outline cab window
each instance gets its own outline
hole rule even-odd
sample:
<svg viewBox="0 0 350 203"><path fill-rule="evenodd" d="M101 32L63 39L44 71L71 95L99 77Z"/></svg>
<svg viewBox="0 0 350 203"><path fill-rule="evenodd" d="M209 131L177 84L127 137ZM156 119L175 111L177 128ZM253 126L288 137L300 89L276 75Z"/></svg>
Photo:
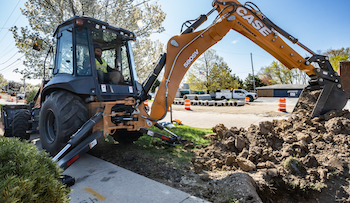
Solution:
<svg viewBox="0 0 350 203"><path fill-rule="evenodd" d="M71 28L61 32L61 35L59 39L58 51L57 64L56 68L54 72L55 73L62 73L73 74L73 51L72 34L72 30Z"/></svg>
<svg viewBox="0 0 350 203"><path fill-rule="evenodd" d="M77 71L77 75L84 75L84 76L92 74L91 69L90 56L89 49L88 33L86 28L80 28L80 27L76 29L76 55Z"/></svg>
<svg viewBox="0 0 350 203"><path fill-rule="evenodd" d="M100 83L106 83L122 85L132 85L132 75L131 68L129 64L128 55L128 50L126 46L126 41L121 39L118 33L115 33L111 31L104 29L100 26L96 26L96 28L92 31L93 41L94 47L100 47L102 51L101 58L97 61L98 56L94 54L94 60L96 64L97 72L98 77ZM103 66L107 65L107 71L103 72L100 68L97 68L97 66Z"/></svg>
<svg viewBox="0 0 350 203"><path fill-rule="evenodd" d="M56 41L54 41L53 45L49 53L48 59L49 57L48 72L48 79L51 79L53 76L53 72L55 64L55 60L56 48Z"/></svg>

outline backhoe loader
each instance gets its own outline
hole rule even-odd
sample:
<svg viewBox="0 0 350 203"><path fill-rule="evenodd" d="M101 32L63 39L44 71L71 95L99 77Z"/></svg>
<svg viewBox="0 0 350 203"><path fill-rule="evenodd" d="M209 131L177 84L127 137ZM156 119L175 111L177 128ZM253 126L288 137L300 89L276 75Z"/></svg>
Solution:
<svg viewBox="0 0 350 203"><path fill-rule="evenodd" d="M208 49L223 38L231 30L237 31L261 47L290 69L297 68L303 71L310 76L310 83L304 90L322 90L312 113L312 117L321 115L331 110L338 110L344 107L350 95L343 91L339 75L333 69L327 56L318 55L302 44L294 37L276 25L263 14L256 5L250 2L242 4L235 0L213 0L213 8L206 14L201 15L177 35L171 38L167 45L167 52L161 55L157 64L151 74L142 84L138 83L134 62L131 43L137 39L133 32L120 28L114 27L105 22L88 17L75 16L59 25L53 35L56 42L54 46L50 48L49 55L51 59L50 72L50 80L44 80L35 98L37 103L18 107L10 106L5 106L1 112L7 135L12 135L27 139L30 133L39 132L42 145L54 158L62 168L66 169L83 154L95 146L101 138L111 135L118 141L122 143L129 143L137 140L141 135L145 134L159 138L173 146L182 142L181 137L172 133L157 123L165 117L168 107L173 103L176 92L183 77L195 60ZM102 80L100 76L105 74L96 69L96 63L94 47L100 47L104 59L113 72L119 71L123 79L118 81L112 80ZM150 112L143 102L149 98L149 91L163 68L164 75ZM301 47L311 54L311 57L303 58L283 41L282 37ZM214 12L218 13L214 21L206 29L195 31ZM148 130L153 125L168 132L172 136L168 136ZM43 46L41 42L35 44L35 48L39 50Z"/></svg>

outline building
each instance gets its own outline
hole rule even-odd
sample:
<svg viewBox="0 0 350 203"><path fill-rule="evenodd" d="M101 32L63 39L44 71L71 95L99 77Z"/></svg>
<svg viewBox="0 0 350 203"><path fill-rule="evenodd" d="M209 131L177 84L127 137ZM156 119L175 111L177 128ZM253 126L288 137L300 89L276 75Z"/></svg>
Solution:
<svg viewBox="0 0 350 203"><path fill-rule="evenodd" d="M307 85L295 84L276 84L278 85L273 85L261 87L256 88L257 90L258 97L299 97L302 91Z"/></svg>
<svg viewBox="0 0 350 203"><path fill-rule="evenodd" d="M349 79L350 73L350 62L340 62L339 65L338 73L340 76L342 86L344 91L348 92L350 95L350 77Z"/></svg>

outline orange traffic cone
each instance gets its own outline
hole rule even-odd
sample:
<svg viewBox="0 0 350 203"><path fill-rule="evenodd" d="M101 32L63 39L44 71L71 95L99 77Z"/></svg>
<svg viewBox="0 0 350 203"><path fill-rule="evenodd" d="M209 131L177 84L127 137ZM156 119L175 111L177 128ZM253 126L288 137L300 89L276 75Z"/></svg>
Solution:
<svg viewBox="0 0 350 203"><path fill-rule="evenodd" d="M249 101L250 101L249 97L245 97L245 104L248 104L249 106Z"/></svg>
<svg viewBox="0 0 350 203"><path fill-rule="evenodd" d="M282 97L280 99L279 97L278 111L286 112L286 99Z"/></svg>
<svg viewBox="0 0 350 203"><path fill-rule="evenodd" d="M190 99L186 99L184 103L186 111L187 110L191 110L190 107L191 104Z"/></svg>

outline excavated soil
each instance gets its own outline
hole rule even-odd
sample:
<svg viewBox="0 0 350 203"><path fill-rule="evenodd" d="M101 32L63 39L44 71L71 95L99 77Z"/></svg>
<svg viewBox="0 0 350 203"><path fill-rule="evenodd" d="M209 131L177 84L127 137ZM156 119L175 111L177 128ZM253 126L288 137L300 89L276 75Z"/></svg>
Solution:
<svg viewBox="0 0 350 203"><path fill-rule="evenodd" d="M205 173L208 177L207 183L202 186L201 196L213 202L261 202L350 202L349 176L350 150L349 146L350 142L350 113L346 111L332 111L320 117L310 118L310 114L313 108L309 103L314 103L320 92L313 92L303 97L297 106L297 110L294 115L287 119L262 122L258 126L252 125L247 130L234 128L229 129L220 124L212 128L214 133L204 136L208 139L213 140L211 144L194 152L195 156L192 160L194 172L201 175ZM235 181L229 181L236 172L249 174L254 179L256 190L260 199L250 194L244 194L236 190Z"/></svg>

